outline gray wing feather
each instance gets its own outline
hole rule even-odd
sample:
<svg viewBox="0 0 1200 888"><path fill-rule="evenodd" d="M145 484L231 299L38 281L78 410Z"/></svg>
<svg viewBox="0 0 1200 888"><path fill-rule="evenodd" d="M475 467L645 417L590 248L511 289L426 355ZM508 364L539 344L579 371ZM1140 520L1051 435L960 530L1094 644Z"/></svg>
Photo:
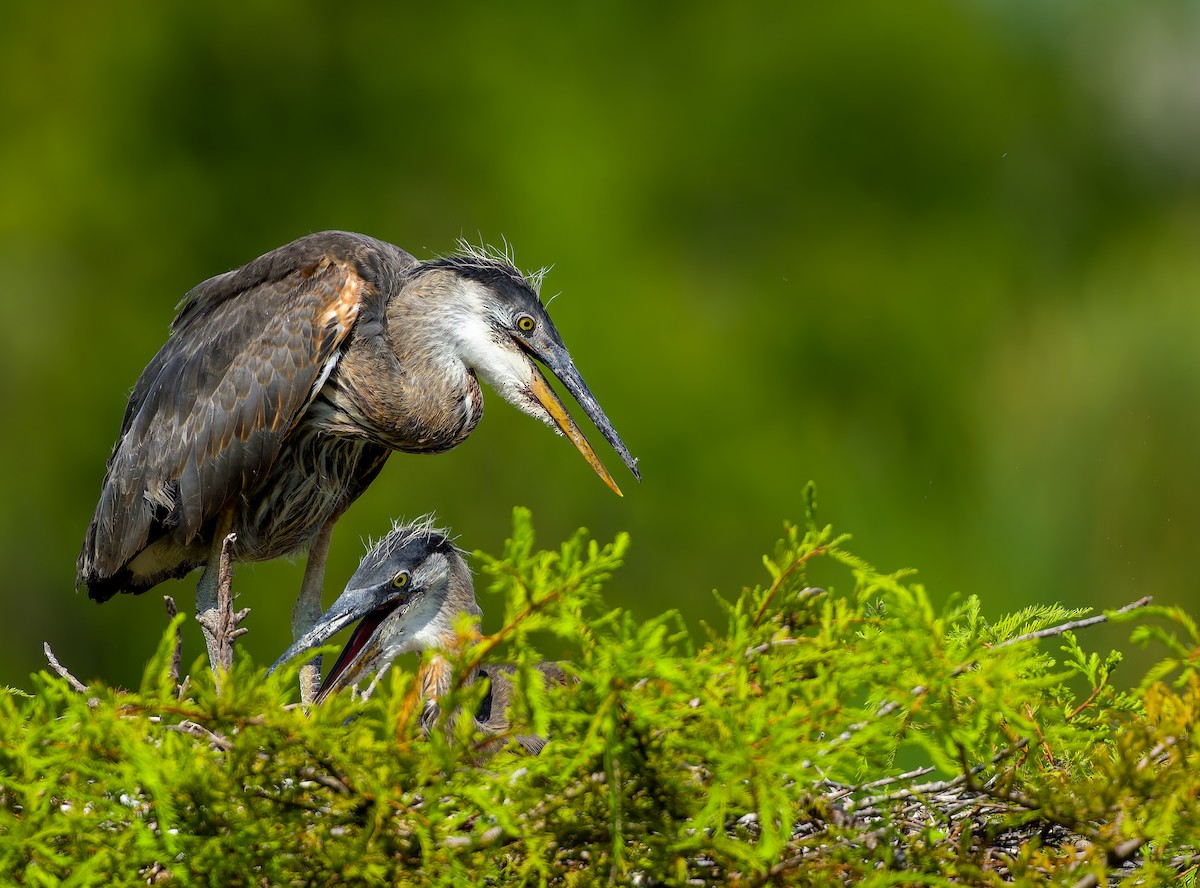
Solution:
<svg viewBox="0 0 1200 888"><path fill-rule="evenodd" d="M187 295L172 326L171 337L141 375L130 398L97 507L79 561L78 583L90 586L117 573L152 540L171 532L181 544L189 544L232 498L249 489L268 471L285 437L315 396L315 383L335 359L360 312L379 313L383 290L417 262L395 246L361 236L334 232L309 236L270 253L243 268L206 281Z"/></svg>

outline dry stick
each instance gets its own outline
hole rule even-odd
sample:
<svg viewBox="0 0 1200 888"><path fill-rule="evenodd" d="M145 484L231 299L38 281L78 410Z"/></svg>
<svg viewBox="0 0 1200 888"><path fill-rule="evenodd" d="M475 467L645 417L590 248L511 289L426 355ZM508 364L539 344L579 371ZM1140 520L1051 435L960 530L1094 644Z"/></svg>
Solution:
<svg viewBox="0 0 1200 888"><path fill-rule="evenodd" d="M744 654L746 659L762 654L775 647L784 646L795 646L808 639L787 636L782 638L775 639L758 645L747 648Z"/></svg>
<svg viewBox="0 0 1200 888"><path fill-rule="evenodd" d="M335 777L323 774L311 768L301 768L299 772L301 779L311 781L333 790L344 796L352 795L350 788L343 782Z"/></svg>
<svg viewBox="0 0 1200 888"><path fill-rule="evenodd" d="M367 702L373 694L378 685L389 670L392 663L387 663L377 671L365 691L360 692L360 702Z"/></svg>
<svg viewBox="0 0 1200 888"><path fill-rule="evenodd" d="M310 779L335 790L344 795L360 795L346 775L339 775L338 770L328 758L320 755L313 749L305 746L305 750L309 756L328 772L328 775L322 775L313 768L302 768L299 773L303 779ZM260 760L267 761L270 757L263 753L259 753ZM371 794L367 793L364 797Z"/></svg>
<svg viewBox="0 0 1200 888"><path fill-rule="evenodd" d="M184 733L207 740L213 747L225 752L232 750L233 744L225 737L204 727L197 722L186 719L178 723L162 725L165 730Z"/></svg>
<svg viewBox="0 0 1200 888"><path fill-rule="evenodd" d="M48 642L44 642L44 652L48 660L50 667L61 677L67 680L71 687L77 692L84 693L87 691L87 687L68 671L56 658Z"/></svg>
<svg viewBox="0 0 1200 888"><path fill-rule="evenodd" d="M465 849L476 850L486 848L499 842L506 838L504 828L500 826L493 826L477 836L471 835L451 835L442 839L442 846L452 849ZM516 838L510 836L510 841Z"/></svg>
<svg viewBox="0 0 1200 888"><path fill-rule="evenodd" d="M969 769L969 775L964 773L945 781L938 781L915 786L910 786L893 792L857 800L852 799L846 806L848 811L859 812L879 804L938 793L963 785L970 785L970 778L997 764L1025 747L1029 743L1025 738L1010 747L1006 747L995 754L989 761L976 765ZM871 786L882 785L884 781L874 781L864 785L862 789Z"/></svg>
<svg viewBox="0 0 1200 888"><path fill-rule="evenodd" d="M1174 736L1168 736L1142 757L1135 769L1139 772L1143 771L1151 762L1155 760L1178 742Z"/></svg>
<svg viewBox="0 0 1200 888"><path fill-rule="evenodd" d="M1146 843L1147 839L1143 837L1134 837L1118 844L1107 852L1106 859L1106 869L1116 868L1122 865L1132 857ZM1099 878L1093 874L1087 874L1074 884L1073 888L1096 888L1099 883Z"/></svg>
<svg viewBox="0 0 1200 888"><path fill-rule="evenodd" d="M922 766L901 774L882 778L862 784L857 787L847 787L848 790L859 790L872 789L898 782L906 780L910 780L922 777L936 770L935 766Z"/></svg>

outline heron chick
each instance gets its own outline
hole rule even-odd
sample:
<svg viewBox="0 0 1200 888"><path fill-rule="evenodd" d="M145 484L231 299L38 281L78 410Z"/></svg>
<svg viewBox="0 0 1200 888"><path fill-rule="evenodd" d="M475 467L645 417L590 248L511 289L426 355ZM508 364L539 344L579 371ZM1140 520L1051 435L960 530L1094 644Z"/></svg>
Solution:
<svg viewBox="0 0 1200 888"><path fill-rule="evenodd" d="M635 476L640 477L631 455L580 374L536 291L536 283L503 259L477 250L421 263L394 245L358 234L327 231L302 238L195 287L183 300L166 343L145 369L133 389L79 559L76 584L101 603L119 592L139 593L203 566L196 607L214 665L218 568L222 541L233 531L232 561L261 561L308 550L308 562L293 616L293 639L302 637L320 614L322 577L333 524L377 476L391 451L438 453L460 444L478 424L484 410L480 378L512 405L566 435L610 488L620 490L539 368L543 366L561 382Z"/></svg>
<svg viewBox="0 0 1200 888"><path fill-rule="evenodd" d="M320 687L316 702L381 671L397 657L410 651L423 652L419 678L425 706L421 721L427 729L438 713L437 702L449 690L452 673L445 653L461 642L453 624L460 613L481 617L470 572L463 554L444 532L427 522L397 526L367 552L341 595L307 634L295 642L272 666L269 672L327 642L337 632L357 622L356 628ZM510 725L506 714L512 695L511 666L490 664L478 667L465 683L486 679L490 686L474 717L482 733L504 733ZM562 684L566 673L553 662L537 666L547 683ZM518 741L529 753L538 754L546 740L535 736L517 736Z"/></svg>

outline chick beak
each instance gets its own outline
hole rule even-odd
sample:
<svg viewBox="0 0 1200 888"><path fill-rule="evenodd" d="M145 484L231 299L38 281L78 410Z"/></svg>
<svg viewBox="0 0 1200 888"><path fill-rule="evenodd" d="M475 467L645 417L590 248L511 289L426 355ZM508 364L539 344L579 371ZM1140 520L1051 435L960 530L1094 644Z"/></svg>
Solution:
<svg viewBox="0 0 1200 888"><path fill-rule="evenodd" d="M399 600L392 596L380 597L376 588L346 590L308 632L290 646L267 671L269 675L281 666L322 645L340 631L357 621L359 625L323 683L318 694L318 701L333 690L351 683L362 670L361 666L350 669L364 660L363 654L369 651L375 630L385 617L400 605Z"/></svg>

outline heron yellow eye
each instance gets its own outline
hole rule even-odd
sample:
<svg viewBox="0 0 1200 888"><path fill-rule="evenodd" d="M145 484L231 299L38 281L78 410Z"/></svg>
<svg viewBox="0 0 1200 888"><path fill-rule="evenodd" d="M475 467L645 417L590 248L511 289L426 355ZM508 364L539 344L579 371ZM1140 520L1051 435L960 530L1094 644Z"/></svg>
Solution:
<svg viewBox="0 0 1200 888"><path fill-rule="evenodd" d="M532 332L536 326L535 320L530 316L526 314L522 314L517 318L516 325L518 330L525 333Z"/></svg>
<svg viewBox="0 0 1200 888"><path fill-rule="evenodd" d="M409 583L410 575L408 571L401 571L393 577L392 584L395 589L404 589Z"/></svg>

